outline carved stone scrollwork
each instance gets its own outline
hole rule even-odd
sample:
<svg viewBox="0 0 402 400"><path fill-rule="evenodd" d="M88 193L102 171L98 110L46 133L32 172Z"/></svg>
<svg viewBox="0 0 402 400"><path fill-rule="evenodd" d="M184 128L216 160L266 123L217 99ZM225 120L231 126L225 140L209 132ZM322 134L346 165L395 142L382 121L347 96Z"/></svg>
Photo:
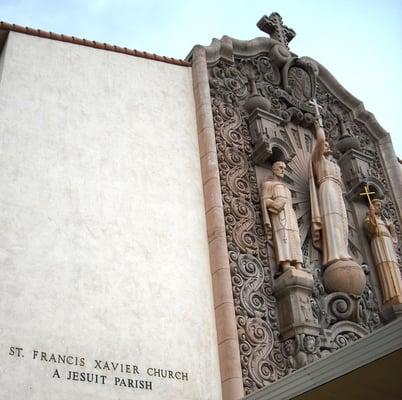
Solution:
<svg viewBox="0 0 402 400"><path fill-rule="evenodd" d="M293 339L288 339L284 341L283 346L283 352L285 356L286 360L287 371L288 373L303 367L319 358L320 340L319 336L301 334L297 334Z"/></svg>
<svg viewBox="0 0 402 400"><path fill-rule="evenodd" d="M246 390L252 391L276 380L284 374L285 367L283 356L279 349L280 345L278 338L278 333L273 330L277 325L276 321L275 300L268 290L271 279L266 274L266 270L258 259L250 254L237 254L233 252L230 259L237 260L237 266L234 270L233 281L235 288L239 288L239 294L238 301L235 300L237 316L239 338L241 353L241 359Z"/></svg>
<svg viewBox="0 0 402 400"><path fill-rule="evenodd" d="M367 283L360 297L342 293L328 293L323 283L321 257L312 244L310 203L308 179L309 163L316 139L311 131L314 109L309 100L315 95L320 106L326 137L342 167L349 236L348 250L357 263L367 262L367 242L358 217L362 204L358 194L362 184L369 184L370 189L383 194L383 218L389 218L394 223L398 239L396 253L400 264L402 238L400 223L384 169L377 143L363 123L354 119L351 111L334 96L321 82L314 62L307 58L292 58L291 54L278 49L286 48L281 42L269 43L266 53L260 49L253 55L233 54L232 63L215 62L209 68L212 107L229 256L245 393L248 394L317 359L325 356L371 332L383 323L377 298L378 289L372 264L365 268ZM313 277L312 287L306 286L302 294L287 285L281 294L277 289L279 270L272 241L268 239L263 222L259 188L263 180L272 178L271 165L280 158L289 164L283 179L290 191L299 231L304 265L302 272ZM298 310L299 314L286 320L284 303L294 296L288 308Z"/></svg>
<svg viewBox="0 0 402 400"><path fill-rule="evenodd" d="M381 325L378 303L373 291L369 279L361 296L353 296L342 292L327 294L322 281L322 272L318 263L313 263L309 268L314 278L314 285L312 299L312 308L314 316L318 320L323 333L341 321L350 321L364 328L366 332L371 332L377 327ZM367 275L369 273L367 266L363 265L363 269Z"/></svg>
<svg viewBox="0 0 402 400"><path fill-rule="evenodd" d="M252 316L264 317L268 309L269 298L264 293L259 291L264 283L264 268L257 258L249 254L241 254L238 259L238 271L244 279L240 288L240 301L249 316L254 317Z"/></svg>
<svg viewBox="0 0 402 400"><path fill-rule="evenodd" d="M324 125L328 135L327 139L333 149L337 147L336 145L345 134L358 142L358 147L354 144L350 150L345 152L346 148L341 149L342 151L337 150L334 155L340 159L340 165L346 177L345 181L348 191L347 196L350 201L358 201L359 194L363 186L368 185L372 191L375 191L378 197L383 199L383 217L391 220L395 226L397 237L396 254L402 275L402 233L400 223L396 209L392 191L388 189L392 183L388 182L384 172L385 168L381 156L381 152L375 138L370 133L365 125L359 121L354 120L349 110L342 104L319 82L317 84L317 95L318 103L322 105L321 115L323 115ZM350 175L349 167L356 172L355 176Z"/></svg>
<svg viewBox="0 0 402 400"><path fill-rule="evenodd" d="M367 286L362 296L358 299L357 308L357 323L361 326L366 328L370 333L377 327L381 324L380 320L378 304L376 302L373 291L371 290L370 286Z"/></svg>
<svg viewBox="0 0 402 400"><path fill-rule="evenodd" d="M283 89L294 98L301 102L305 103L314 98L316 93L316 84L318 73L318 67L313 61L307 58L300 58L294 57L285 64L281 71L282 77Z"/></svg>
<svg viewBox="0 0 402 400"><path fill-rule="evenodd" d="M361 337L354 332L345 332L339 334L334 338L334 342L337 347L337 348L341 348L359 339Z"/></svg>
<svg viewBox="0 0 402 400"><path fill-rule="evenodd" d="M266 384L276 380L275 371L274 369L267 360L273 349L274 341L274 336L268 324L263 319L257 318L259 319L249 319L246 324L245 329L245 334L254 347L254 349L249 358L247 367L253 381L257 383L257 386L262 387Z"/></svg>
<svg viewBox="0 0 402 400"><path fill-rule="evenodd" d="M325 302L326 307L326 311L332 320L338 321L341 320L347 320L351 319L354 312L355 307L355 303L352 297L345 293L340 292L336 293L332 293L326 297Z"/></svg>
<svg viewBox="0 0 402 400"><path fill-rule="evenodd" d="M312 311L310 297L313 285L313 279L311 275L306 272L301 270L292 269L285 272L275 280L274 292L278 300L279 318L279 328L282 340L286 340L299 334L308 334L316 336L319 334L319 327Z"/></svg>
<svg viewBox="0 0 402 400"><path fill-rule="evenodd" d="M364 328L355 323L347 321L341 321L336 324L332 327L331 334L330 333L331 340L334 345L334 350L345 346L367 335L368 331Z"/></svg>

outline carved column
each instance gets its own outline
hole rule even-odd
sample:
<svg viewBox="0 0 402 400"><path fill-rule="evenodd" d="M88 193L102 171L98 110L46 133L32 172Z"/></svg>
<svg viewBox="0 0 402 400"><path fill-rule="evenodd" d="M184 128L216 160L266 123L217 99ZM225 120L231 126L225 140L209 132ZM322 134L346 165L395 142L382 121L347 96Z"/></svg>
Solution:
<svg viewBox="0 0 402 400"><path fill-rule="evenodd" d="M318 336L319 332L319 328L314 320L310 300L314 283L313 278L310 273L300 270L292 269L285 272L275 280L274 293L278 301L279 321L281 337L285 340L291 338L299 334Z"/></svg>

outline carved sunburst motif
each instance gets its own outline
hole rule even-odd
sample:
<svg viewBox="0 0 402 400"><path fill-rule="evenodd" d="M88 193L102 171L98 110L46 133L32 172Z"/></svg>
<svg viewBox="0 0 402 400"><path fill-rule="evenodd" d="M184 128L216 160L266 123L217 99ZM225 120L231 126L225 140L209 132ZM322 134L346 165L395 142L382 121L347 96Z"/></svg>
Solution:
<svg viewBox="0 0 402 400"><path fill-rule="evenodd" d="M289 160L285 174L284 180L288 186L292 194L292 200L299 226L300 240L305 256L311 256L310 251L311 247L309 241L310 235L311 217L308 178L309 164L314 143L312 132L305 128L289 123L285 126L277 126L273 132L270 132L270 136L276 136L278 142L283 142L284 146L280 148L283 157ZM266 167L257 167L257 173L258 183L260 187L263 181L272 179L271 167Z"/></svg>
<svg viewBox="0 0 402 400"><path fill-rule="evenodd" d="M314 284L312 304L314 315L324 329L323 344L319 350L320 357L329 353L325 345L330 326L336 324L331 340L339 347L344 341L354 340L359 325L371 331L379 321L374 295L368 285L364 295L367 299L359 303L359 314L355 322L339 321L337 317L332 318L331 310L325 302L327 294L322 283L322 271L319 252L313 248L310 231L311 223L308 177L310 159L315 142L313 132L305 127L312 125L313 119L305 100L312 93L304 90L304 84L291 81L299 78L290 70L288 88L282 88L282 78L271 59L272 52L249 57L235 55L235 62L233 66L222 60L209 67L213 116L225 223L225 229L232 280L232 285L239 340L239 346L245 395L289 373L286 364L287 354L282 350L276 300L273 294L274 278L278 268L272 243L268 240L261 212L259 188L264 180L272 179L271 166L281 151L288 162L285 181L293 195L293 205L297 215L302 247L307 269L314 277ZM259 94L268 99L272 105L268 123L251 125L249 112L243 106L249 95L253 79ZM316 98L323 107L322 113L327 137L332 146L336 141L340 132L328 109L331 95L323 87ZM355 204L345 201L348 214L350 248L354 254L360 243L359 228L355 214ZM351 117L345 108L343 115L346 119ZM274 127L281 122L287 125ZM372 168L381 168L377 163ZM311 86L315 88L315 81Z"/></svg>
<svg viewBox="0 0 402 400"><path fill-rule="evenodd" d="M310 232L311 226L310 190L309 185L309 167L313 149L315 144L315 139L310 129L290 123L285 126L278 126L270 135L282 140L286 145L286 149L282 148L283 156L289 160L285 174L284 180L287 184L292 194L293 204L298 222L301 243L304 256L310 260L318 258L317 252L313 250L311 242L311 236ZM361 255L358 242L357 231L352 216L352 212L346 198L345 203L348 215L349 237L349 247L357 262L361 262ZM272 178L267 169L260 174L259 181Z"/></svg>
<svg viewBox="0 0 402 400"><path fill-rule="evenodd" d="M292 148L295 155L289 163L285 175L285 181L287 182L292 193L293 200L293 204L298 222L301 242L303 247L310 231L311 220L310 203L308 178L309 174L309 164L313 147L313 137L311 132L304 128L289 123L285 128L278 128L286 137L288 143Z"/></svg>

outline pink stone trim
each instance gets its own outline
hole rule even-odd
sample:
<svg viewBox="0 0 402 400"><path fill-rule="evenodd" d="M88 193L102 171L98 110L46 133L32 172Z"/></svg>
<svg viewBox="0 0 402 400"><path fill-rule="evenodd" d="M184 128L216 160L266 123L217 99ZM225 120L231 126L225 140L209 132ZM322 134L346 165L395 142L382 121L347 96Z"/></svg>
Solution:
<svg viewBox="0 0 402 400"><path fill-rule="evenodd" d="M192 64L193 86L196 107L200 157L204 195L204 200L206 217L213 291L219 355L223 400L238 400L244 397L237 326L235 316L230 270L226 237L223 207L216 148L208 76L205 49L197 45L193 50Z"/></svg>

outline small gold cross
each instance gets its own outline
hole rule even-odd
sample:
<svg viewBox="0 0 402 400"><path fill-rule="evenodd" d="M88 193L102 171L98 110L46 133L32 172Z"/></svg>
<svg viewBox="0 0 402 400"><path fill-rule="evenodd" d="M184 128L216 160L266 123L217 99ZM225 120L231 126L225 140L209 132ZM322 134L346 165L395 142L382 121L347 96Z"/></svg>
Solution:
<svg viewBox="0 0 402 400"><path fill-rule="evenodd" d="M367 185L364 186L364 190L361 194L360 192L360 196L366 196L371 207L372 204L372 202L370 196L371 195L376 193L374 192L369 192L368 187Z"/></svg>

